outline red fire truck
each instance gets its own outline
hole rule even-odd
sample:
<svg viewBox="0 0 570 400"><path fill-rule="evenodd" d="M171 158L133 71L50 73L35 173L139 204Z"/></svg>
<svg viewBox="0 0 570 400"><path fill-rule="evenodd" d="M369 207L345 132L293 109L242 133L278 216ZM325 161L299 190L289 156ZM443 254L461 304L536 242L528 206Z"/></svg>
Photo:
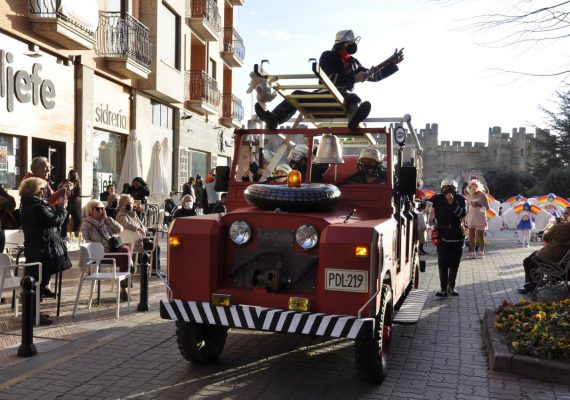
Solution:
<svg viewBox="0 0 570 400"><path fill-rule="evenodd" d="M411 135L416 139L415 155L421 150L408 116L400 119L377 119L389 126L350 130L345 127L291 128L272 131L261 129L237 129L234 136L235 152L232 167L216 167L216 190L227 192L227 212L176 219L170 229L168 241L168 273L169 299L160 303L161 318L175 320L179 350L186 359L198 363L208 363L220 358L229 329L246 329L289 334L313 335L354 340L357 371L366 380L379 383L385 379L392 326L395 322L412 323L418 319L423 300L415 308L403 300L416 297L419 280L420 264L414 200L418 159L404 157L405 139ZM362 169L358 155L371 149L381 157L377 177L370 183L357 183L350 179ZM285 178L274 173L278 166L290 163L292 150L303 149L305 156Z"/></svg>

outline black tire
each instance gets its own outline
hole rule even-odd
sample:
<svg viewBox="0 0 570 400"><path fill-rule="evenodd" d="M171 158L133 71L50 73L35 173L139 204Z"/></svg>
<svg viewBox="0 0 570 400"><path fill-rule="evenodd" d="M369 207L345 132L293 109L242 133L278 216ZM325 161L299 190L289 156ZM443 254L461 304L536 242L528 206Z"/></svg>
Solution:
<svg viewBox="0 0 570 400"><path fill-rule="evenodd" d="M227 336L227 328L218 326L199 324L191 322L176 321L176 328L177 341L180 353L187 360L195 363L202 364L210 363L218 359L224 347Z"/></svg>
<svg viewBox="0 0 570 400"><path fill-rule="evenodd" d="M390 287L384 284L382 288L382 301L380 309L376 317L374 332L374 337L366 339L357 339L355 342L355 360L357 371L362 380L378 384L383 382L387 374L388 369L389 349L391 338L392 321L393 311L392 292Z"/></svg>
<svg viewBox="0 0 570 400"><path fill-rule="evenodd" d="M248 186L244 192L244 198L252 204L262 209L273 210L278 208L284 211L321 211L333 208L340 201L341 195L340 191L335 185L314 183L312 184L304 184L299 188L294 188L283 185L253 184Z"/></svg>

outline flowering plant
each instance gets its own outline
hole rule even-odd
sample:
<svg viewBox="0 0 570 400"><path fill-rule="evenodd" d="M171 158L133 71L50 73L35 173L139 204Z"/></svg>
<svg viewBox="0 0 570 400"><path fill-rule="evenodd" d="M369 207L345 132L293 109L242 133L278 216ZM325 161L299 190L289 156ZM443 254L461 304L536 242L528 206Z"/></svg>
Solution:
<svg viewBox="0 0 570 400"><path fill-rule="evenodd" d="M559 360L570 360L570 299L548 303L533 303L520 299L516 305L504 300L498 309L495 327L499 330L506 332L510 345L512 353Z"/></svg>

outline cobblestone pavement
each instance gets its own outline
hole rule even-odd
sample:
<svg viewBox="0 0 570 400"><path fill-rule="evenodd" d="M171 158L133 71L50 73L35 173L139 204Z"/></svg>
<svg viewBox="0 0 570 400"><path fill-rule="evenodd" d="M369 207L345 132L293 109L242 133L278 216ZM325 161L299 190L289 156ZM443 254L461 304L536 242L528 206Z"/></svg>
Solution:
<svg viewBox="0 0 570 400"><path fill-rule="evenodd" d="M0 371L0 399L180 399L390 399L541 399L570 399L570 386L547 383L489 370L483 346L481 318L486 308L495 308L505 299L517 301L516 287L523 282L522 259L539 245L535 244L529 249L515 248L513 232L501 232L491 240L485 260L463 260L459 274L460 298L439 299L430 294L418 325L395 327L391 350L389 374L381 387L362 383L355 374L352 342L237 330L231 332L219 363L198 367L183 360L177 349L173 322L159 320L155 313L147 314L147 322L114 328L114 336L101 340L85 338L75 343L74 353L60 359L50 353L61 352L60 348L35 357L25 363ZM439 286L435 256L427 256L428 266L420 287L434 291ZM1 383L3 371L6 376L18 372L17 382L7 387Z"/></svg>

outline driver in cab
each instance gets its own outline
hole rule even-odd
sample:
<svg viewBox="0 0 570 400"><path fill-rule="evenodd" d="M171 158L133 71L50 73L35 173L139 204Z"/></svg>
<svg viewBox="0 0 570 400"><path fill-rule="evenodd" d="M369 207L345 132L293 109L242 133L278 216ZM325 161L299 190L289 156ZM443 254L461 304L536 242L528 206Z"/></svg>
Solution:
<svg viewBox="0 0 570 400"><path fill-rule="evenodd" d="M352 175L348 177L344 183L359 183L363 184L370 183L386 183L386 172L382 166L382 161L383 157L379 150L375 148L369 147L361 150L358 161L358 171Z"/></svg>

